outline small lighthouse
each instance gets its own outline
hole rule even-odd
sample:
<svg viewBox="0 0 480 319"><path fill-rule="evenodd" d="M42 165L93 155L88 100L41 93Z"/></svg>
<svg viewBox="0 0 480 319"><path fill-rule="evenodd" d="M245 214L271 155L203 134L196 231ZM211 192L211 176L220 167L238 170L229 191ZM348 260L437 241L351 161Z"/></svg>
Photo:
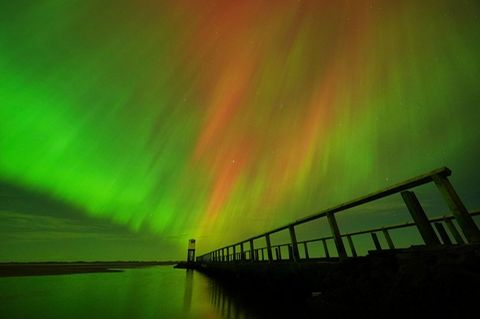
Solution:
<svg viewBox="0 0 480 319"><path fill-rule="evenodd" d="M195 239L190 239L188 245L187 259L187 263L194 262L195 262Z"/></svg>

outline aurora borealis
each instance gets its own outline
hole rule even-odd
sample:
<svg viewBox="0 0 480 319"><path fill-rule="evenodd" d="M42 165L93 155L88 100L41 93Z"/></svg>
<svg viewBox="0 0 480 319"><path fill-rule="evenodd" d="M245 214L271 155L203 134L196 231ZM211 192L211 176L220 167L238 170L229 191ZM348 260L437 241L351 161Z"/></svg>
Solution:
<svg viewBox="0 0 480 319"><path fill-rule="evenodd" d="M162 1L25 0L0 3L0 179L3 183L71 206L79 215L128 228L133 234L153 234L165 247L165 256L183 257L188 238L197 238L203 250L231 242L424 172L446 165L453 170L452 181L469 208L478 208L480 172L477 164L480 153L480 2L461 0L392 1L262 0L227 1L215 0L198 1L186 0ZM9 251L20 245L22 237L3 237L0 258L9 259ZM16 214L15 207L0 208L0 214Z"/></svg>

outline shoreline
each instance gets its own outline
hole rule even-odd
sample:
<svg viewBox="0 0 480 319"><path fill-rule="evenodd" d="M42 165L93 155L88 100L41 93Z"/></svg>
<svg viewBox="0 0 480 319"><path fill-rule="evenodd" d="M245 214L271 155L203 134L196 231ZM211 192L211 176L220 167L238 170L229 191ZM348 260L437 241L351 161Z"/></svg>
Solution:
<svg viewBox="0 0 480 319"><path fill-rule="evenodd" d="M0 263L0 277L16 277L35 276L58 275L63 275L89 273L102 273L121 272L125 269L140 268L165 265L165 266L174 265L178 263L173 261L159 262L124 261L106 262L80 262L16 262Z"/></svg>

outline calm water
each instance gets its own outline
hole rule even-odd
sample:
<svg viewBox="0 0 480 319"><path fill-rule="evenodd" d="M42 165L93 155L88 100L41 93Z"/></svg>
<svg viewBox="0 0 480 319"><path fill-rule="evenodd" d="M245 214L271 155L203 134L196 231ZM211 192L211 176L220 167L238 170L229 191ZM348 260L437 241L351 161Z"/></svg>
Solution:
<svg viewBox="0 0 480 319"><path fill-rule="evenodd" d="M256 318L255 314L249 313L226 295L216 282L200 273L191 271L174 269L169 265L136 269L128 269L123 272L44 276L16 277L0 278L0 318L161 318Z"/></svg>

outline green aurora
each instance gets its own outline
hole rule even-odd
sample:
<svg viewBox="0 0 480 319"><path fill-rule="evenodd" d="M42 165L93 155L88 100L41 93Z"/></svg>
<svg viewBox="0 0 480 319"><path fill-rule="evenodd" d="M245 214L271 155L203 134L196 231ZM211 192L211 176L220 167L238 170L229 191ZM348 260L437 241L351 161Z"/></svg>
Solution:
<svg viewBox="0 0 480 319"><path fill-rule="evenodd" d="M196 237L202 251L235 241L433 169L446 165L453 170L452 181L469 209L479 208L480 102L480 2L463 0L391 1L295 1L291 0L267 1L159 1L28 0L0 2L0 260L67 259L154 259L183 258L187 239ZM406 221L409 213L396 199L345 217L344 227L363 227L374 217L380 222ZM434 194L427 189L421 197L432 213L443 214ZM396 211L392 218L384 212Z"/></svg>

